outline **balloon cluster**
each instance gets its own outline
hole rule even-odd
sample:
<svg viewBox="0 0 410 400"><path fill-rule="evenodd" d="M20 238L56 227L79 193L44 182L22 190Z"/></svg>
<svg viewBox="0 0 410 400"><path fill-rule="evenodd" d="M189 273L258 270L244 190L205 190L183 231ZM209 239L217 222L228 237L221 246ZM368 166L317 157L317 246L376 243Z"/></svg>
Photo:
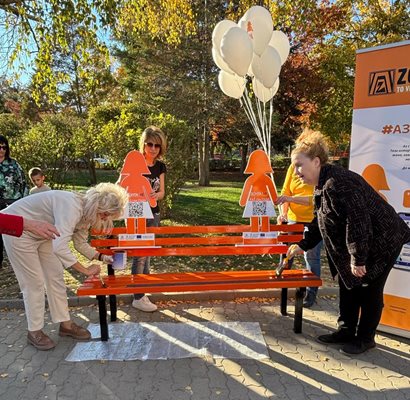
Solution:
<svg viewBox="0 0 410 400"><path fill-rule="evenodd" d="M222 20L215 26L212 36L212 54L214 62L221 70L218 77L219 86L223 93L230 97L240 100L250 121L254 128L265 150L269 155L272 112L272 99L279 87L279 76L281 67L289 55L290 45L287 37L282 31L274 31L272 17L268 10L260 6L254 6L249 9L237 23L230 20ZM252 89L256 102L256 113L253 108L247 88L248 77L252 84ZM266 115L265 104L270 101L270 117Z"/></svg>

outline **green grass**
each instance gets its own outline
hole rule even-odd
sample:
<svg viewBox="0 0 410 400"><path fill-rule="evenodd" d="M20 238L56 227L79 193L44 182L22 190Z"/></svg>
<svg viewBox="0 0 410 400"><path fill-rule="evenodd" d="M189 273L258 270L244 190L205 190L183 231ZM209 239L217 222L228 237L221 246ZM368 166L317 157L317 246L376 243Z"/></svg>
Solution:
<svg viewBox="0 0 410 400"><path fill-rule="evenodd" d="M242 184L237 182L222 182L212 182L212 186L206 187L201 187L191 184L185 186L178 195L170 213L173 222L184 225L214 225L237 224L245 223L242 217L243 209L238 204L242 188Z"/></svg>
<svg viewBox="0 0 410 400"><path fill-rule="evenodd" d="M83 169L68 171L66 175L64 180L65 190L86 190L91 186L89 170ZM115 183L118 178L118 171L114 170L96 169L97 183L104 182L110 182Z"/></svg>

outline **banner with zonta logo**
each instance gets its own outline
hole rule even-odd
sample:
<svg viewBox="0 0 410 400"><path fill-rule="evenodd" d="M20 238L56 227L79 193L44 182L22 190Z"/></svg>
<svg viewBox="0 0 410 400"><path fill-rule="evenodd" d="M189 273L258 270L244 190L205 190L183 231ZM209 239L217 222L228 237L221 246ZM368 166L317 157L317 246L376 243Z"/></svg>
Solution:
<svg viewBox="0 0 410 400"><path fill-rule="evenodd" d="M356 68L354 102L349 169L362 175L369 183L388 203L392 205L405 221L410 225L410 40L398 43L361 50L356 53ZM384 294L385 309L378 329L410 338L410 243L405 245L386 283Z"/></svg>

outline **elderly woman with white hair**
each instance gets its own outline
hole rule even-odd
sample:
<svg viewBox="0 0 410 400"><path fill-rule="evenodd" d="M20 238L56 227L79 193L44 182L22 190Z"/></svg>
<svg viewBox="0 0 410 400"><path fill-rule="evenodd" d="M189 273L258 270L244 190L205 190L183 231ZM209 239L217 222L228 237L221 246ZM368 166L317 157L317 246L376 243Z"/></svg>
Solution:
<svg viewBox="0 0 410 400"><path fill-rule="evenodd" d="M25 231L21 237L4 236L4 242L7 253L23 294L28 326L27 341L39 350L48 350L56 346L54 341L42 331L44 326L45 290L53 323L60 323L59 335L71 337L78 340L88 340L91 336L88 330L77 325L70 319L63 268L71 267L88 276L100 274L100 264L93 263L87 268L81 264L70 250L69 244L72 240L75 249L89 259L102 261L107 263L111 261L111 257L102 255L88 244L88 232L90 227L109 233L113 226L113 220L121 217L127 200L127 192L119 186L109 183L103 183L91 188L84 194L56 190L40 193L20 199L2 212L8 214L17 214L25 218L40 220L53 224L61 235L52 241Z"/></svg>

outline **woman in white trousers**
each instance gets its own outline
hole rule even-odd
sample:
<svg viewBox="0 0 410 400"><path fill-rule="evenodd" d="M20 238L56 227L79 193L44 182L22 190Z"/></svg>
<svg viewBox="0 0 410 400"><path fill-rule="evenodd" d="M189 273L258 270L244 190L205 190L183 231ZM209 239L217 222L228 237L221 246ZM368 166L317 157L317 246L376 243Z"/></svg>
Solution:
<svg viewBox="0 0 410 400"><path fill-rule="evenodd" d="M17 214L25 218L40 220L53 224L61 235L52 241L25 231L21 237L4 236L4 242L7 253L23 294L28 326L28 342L40 350L48 350L55 347L55 342L43 332L46 294L53 323L60 323L59 335L72 337L78 340L88 340L91 336L89 331L75 324L70 318L63 269L70 267L88 276L100 274L100 265L92 263L87 269L80 263L70 249L69 244L72 240L75 249L89 259L110 263L112 258L99 253L87 243L89 227L91 227L108 233L112 228L114 219L121 217L127 200L127 195L124 189L115 184L101 183L82 194L65 191L48 191L29 196L17 201L2 212L8 214Z"/></svg>

